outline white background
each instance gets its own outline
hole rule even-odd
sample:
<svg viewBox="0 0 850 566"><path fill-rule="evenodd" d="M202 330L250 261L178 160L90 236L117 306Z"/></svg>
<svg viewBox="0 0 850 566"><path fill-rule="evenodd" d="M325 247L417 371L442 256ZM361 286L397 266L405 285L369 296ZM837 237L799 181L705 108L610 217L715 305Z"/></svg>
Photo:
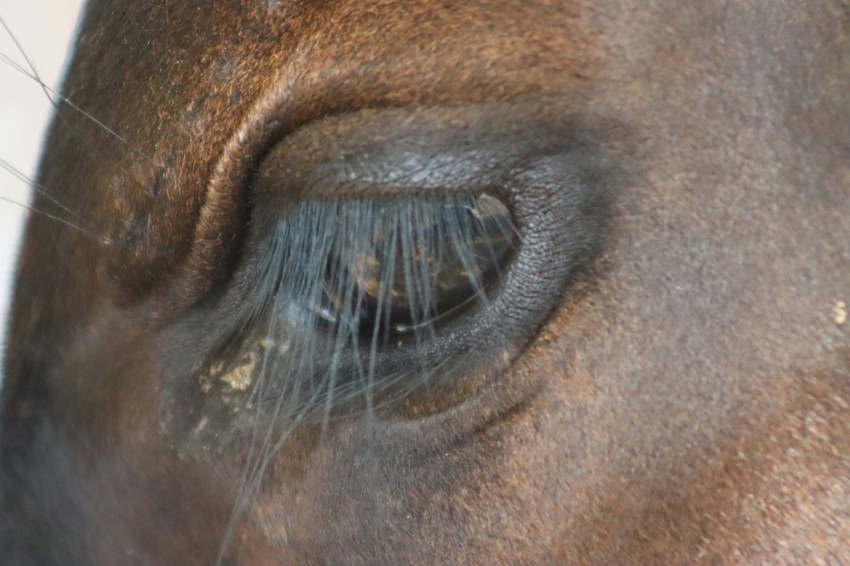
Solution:
<svg viewBox="0 0 850 566"><path fill-rule="evenodd" d="M5 349L5 331L12 279L20 232L27 213L23 206L30 202L30 188L1 167L8 164L32 179L37 160L41 141L52 107L40 85L15 70L3 59L8 58L24 66L25 61L4 28L0 27L0 332L4 347L0 352L0 363ZM82 0L0 0L0 17L11 30L46 84L56 87L71 42Z"/></svg>

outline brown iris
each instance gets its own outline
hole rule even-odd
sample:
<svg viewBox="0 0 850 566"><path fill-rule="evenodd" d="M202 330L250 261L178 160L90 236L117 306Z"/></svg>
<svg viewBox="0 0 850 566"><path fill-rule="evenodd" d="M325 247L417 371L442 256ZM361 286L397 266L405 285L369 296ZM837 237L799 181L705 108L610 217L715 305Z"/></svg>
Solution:
<svg viewBox="0 0 850 566"><path fill-rule="evenodd" d="M506 205L493 196L482 194L477 197L465 196L436 197L380 202L359 210L355 219L343 210L341 221L353 228L330 251L324 285L323 316L333 323L353 322L368 337L376 332L404 333L433 330L434 324L461 311L475 303L487 303L488 291L505 270L511 249L516 245L516 232Z"/></svg>

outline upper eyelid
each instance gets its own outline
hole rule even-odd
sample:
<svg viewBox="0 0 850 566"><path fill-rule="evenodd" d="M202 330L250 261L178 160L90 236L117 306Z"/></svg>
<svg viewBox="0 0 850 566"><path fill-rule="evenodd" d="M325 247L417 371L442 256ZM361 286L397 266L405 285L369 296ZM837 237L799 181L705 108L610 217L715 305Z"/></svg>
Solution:
<svg viewBox="0 0 850 566"><path fill-rule="evenodd" d="M199 212L190 250L175 272L176 285L170 286L160 316L172 316L206 299L230 275L242 249L246 223L273 222L273 214L253 215L251 209L283 211L304 198L331 199L414 194L425 190L491 192L511 206L515 195L524 193L522 183L530 183L526 173L535 171L540 161L556 157L558 167L595 175L590 166L598 162L602 176L619 173L608 158L605 144L614 137L619 148L628 146L622 123L583 113L580 96L527 96L510 101L445 107L382 107L351 110L352 106L327 108L324 115L290 116L276 98L258 105L245 123L232 133L216 163ZM445 158L446 166L428 171L435 181L430 189L414 186L403 177L385 175L396 167L387 148L402 148L421 154L432 167L438 158ZM368 169L368 183L358 171Z"/></svg>
<svg viewBox="0 0 850 566"><path fill-rule="evenodd" d="M524 211L513 219L520 234L533 209L562 206L548 196L553 190L568 193L566 198L574 202L605 202L634 170L627 127L615 120L582 114L572 101L542 99L451 107L371 108L314 119L275 139L274 113L239 134L240 143L230 143L221 158L197 223L193 247L176 276L178 282L163 303L171 315L201 303L230 278L243 257L251 232L272 230L280 215L302 200L333 200L366 197L391 197L432 192L480 194L486 192L501 199L513 212ZM400 155L433 182L427 188L415 185L424 178L398 173ZM600 197L589 197L587 193L599 193ZM526 204L517 208L518 198Z"/></svg>
<svg viewBox="0 0 850 566"><path fill-rule="evenodd" d="M527 116L526 109L476 106L472 110L455 108L389 109L366 111L324 119L310 124L284 138L265 155L253 179L251 189L253 198L284 206L288 202L305 199L332 199L365 196L394 195L437 191L474 193L488 190L498 192L509 201L505 190L517 176L534 167L537 159L584 152L587 146L584 129L578 126L574 116L566 114Z"/></svg>

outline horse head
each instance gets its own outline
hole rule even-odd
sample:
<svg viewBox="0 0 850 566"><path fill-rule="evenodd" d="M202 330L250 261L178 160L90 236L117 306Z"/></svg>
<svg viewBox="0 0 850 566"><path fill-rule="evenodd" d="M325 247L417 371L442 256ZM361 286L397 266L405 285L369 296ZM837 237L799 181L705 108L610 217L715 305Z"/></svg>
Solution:
<svg viewBox="0 0 850 566"><path fill-rule="evenodd" d="M850 562L850 324L850 8L846 2L500 1L227 2L90 0L43 156L37 196L22 250L8 344L0 433L0 553L5 564L674 564Z"/></svg>

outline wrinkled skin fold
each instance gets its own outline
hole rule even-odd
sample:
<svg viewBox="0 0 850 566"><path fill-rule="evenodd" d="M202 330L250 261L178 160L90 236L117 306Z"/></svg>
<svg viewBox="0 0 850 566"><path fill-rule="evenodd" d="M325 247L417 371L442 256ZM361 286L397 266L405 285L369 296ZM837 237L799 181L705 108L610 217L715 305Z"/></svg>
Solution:
<svg viewBox="0 0 850 566"><path fill-rule="evenodd" d="M0 557L9 566L148 564L709 564L850 562L850 325L842 314L850 298L850 7L845 0L709 2L603 0L352 2L90 0L63 93L110 132L64 103L47 138L38 181L50 194L36 197L36 208L75 221L85 232L38 214L29 221L18 270L0 412ZM298 202L416 196L428 191L494 192L509 205L522 237L510 274L476 313L454 317L435 347L421 350L422 367L451 368L440 386L374 406L332 406L321 420L284 419L248 397L206 385L198 376L243 329L246 291L264 263L263 239ZM387 352L388 365L405 359L402 350ZM250 441L267 437L259 456Z"/></svg>

